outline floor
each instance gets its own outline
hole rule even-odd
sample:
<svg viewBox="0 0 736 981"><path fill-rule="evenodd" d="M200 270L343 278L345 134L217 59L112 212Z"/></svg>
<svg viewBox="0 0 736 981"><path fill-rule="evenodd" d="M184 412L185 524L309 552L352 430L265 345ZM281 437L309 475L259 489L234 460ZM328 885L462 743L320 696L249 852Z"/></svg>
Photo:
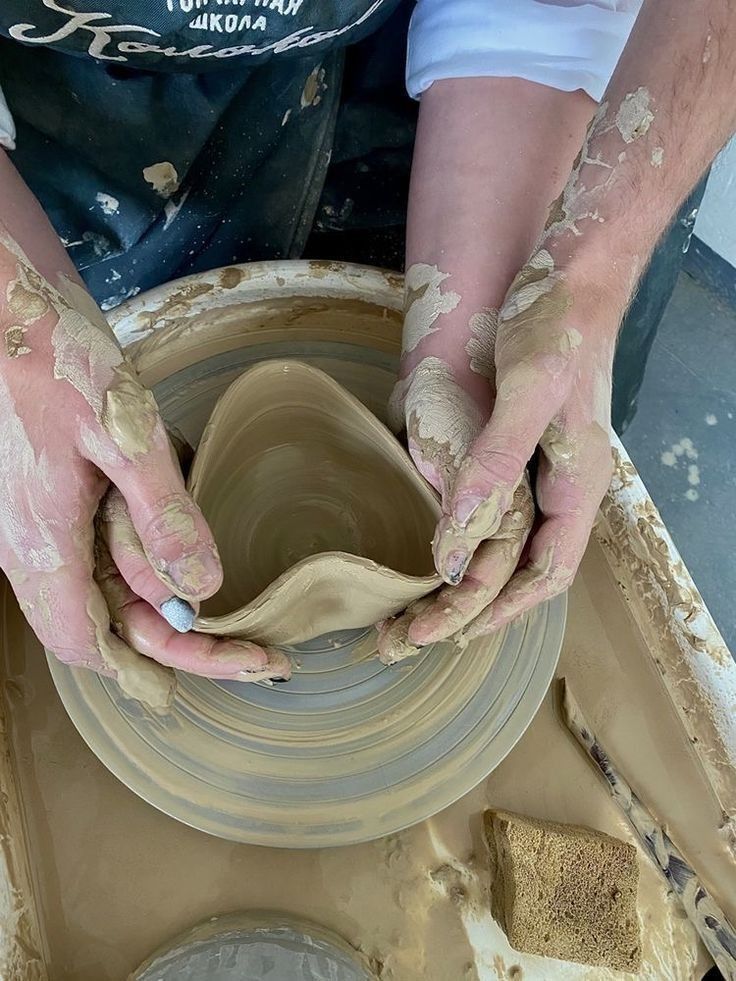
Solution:
<svg viewBox="0 0 736 981"><path fill-rule="evenodd" d="M736 654L736 522L733 517L736 510L736 310L729 307L683 272L664 315L651 356L640 396L638 413L622 438L730 649Z"/></svg>

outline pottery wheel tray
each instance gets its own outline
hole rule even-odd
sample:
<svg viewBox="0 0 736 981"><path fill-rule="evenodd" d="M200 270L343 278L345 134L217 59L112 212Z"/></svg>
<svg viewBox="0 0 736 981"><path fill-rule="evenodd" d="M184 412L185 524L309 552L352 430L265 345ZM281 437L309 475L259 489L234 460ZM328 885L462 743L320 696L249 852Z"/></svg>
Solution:
<svg viewBox="0 0 736 981"><path fill-rule="evenodd" d="M188 825L228 839L278 847L318 847L353 843L383 836L423 820L466 794L502 761L530 723L552 679L563 639L566 603L561 596L530 613L494 637L477 639L460 653L450 644L431 645L409 660L387 668L375 656L375 630L340 631L288 649L295 667L290 683L276 686L215 681L180 673L174 705L168 714L156 714L122 694L115 681L50 660L54 681L69 715L92 750L119 779L151 804ZM184 292L171 320L145 313L137 323L135 304L122 327L130 329L130 352L144 380L153 388L165 419L196 445L216 400L237 375L256 363L275 358L294 358L325 370L380 416L397 371L401 316L372 299L364 302L274 296L271 303L215 288L189 305Z"/></svg>

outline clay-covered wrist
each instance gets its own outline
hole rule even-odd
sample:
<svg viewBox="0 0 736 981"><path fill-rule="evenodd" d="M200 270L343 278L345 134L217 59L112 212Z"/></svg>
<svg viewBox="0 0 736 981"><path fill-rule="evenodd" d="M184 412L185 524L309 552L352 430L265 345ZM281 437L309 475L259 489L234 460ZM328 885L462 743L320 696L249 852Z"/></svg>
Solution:
<svg viewBox="0 0 736 981"><path fill-rule="evenodd" d="M568 319L583 336L598 334L608 337L616 334L635 289L641 272L638 256L625 253L623 243L603 239L595 240L590 236L575 236L571 234L543 243L542 248L551 256L554 272L559 277L568 302Z"/></svg>

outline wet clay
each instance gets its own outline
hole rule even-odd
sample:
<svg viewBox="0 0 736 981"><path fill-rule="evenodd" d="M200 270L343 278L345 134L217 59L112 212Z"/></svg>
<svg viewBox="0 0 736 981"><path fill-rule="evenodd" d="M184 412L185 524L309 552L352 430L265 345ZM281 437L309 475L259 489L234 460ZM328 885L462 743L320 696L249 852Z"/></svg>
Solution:
<svg viewBox="0 0 736 981"><path fill-rule="evenodd" d="M512 950L490 915L487 891L489 873L481 837L481 813L489 806L516 810L542 818L584 824L633 842L627 825L584 756L561 725L551 693L523 739L490 778L452 807L419 826L376 842L344 848L294 851L239 845L199 833L157 812L117 781L89 751L67 717L53 689L42 652L8 599L3 647L8 661L6 691L36 880L54 981L120 981L165 939L223 910L267 908L308 917L335 931L382 966L381 981L504 981L511 976L536 981L625 981L622 974L526 956ZM697 864L731 916L734 912L733 868L716 832L719 815L701 772L598 547L592 544L573 592L569 627L560 670L572 683L617 758L660 813L667 814L670 831ZM641 854L639 906L643 940L642 980L665 981L700 978L695 965L703 964L695 934L653 867ZM94 849L95 861L79 861Z"/></svg>
<svg viewBox="0 0 736 981"><path fill-rule="evenodd" d="M421 360L409 376L398 384L394 390L389 408L392 425L397 431L401 429L405 417L409 450L425 477L436 486L447 487L474 438L481 430L485 418L473 399L457 381L452 367L437 357L428 356Z"/></svg>
<svg viewBox="0 0 736 981"><path fill-rule="evenodd" d="M648 90L644 87L640 87L634 92L627 94L620 105L615 118L615 124L625 142L630 143L646 134L651 124L654 120L654 115L650 108L651 99Z"/></svg>
<svg viewBox="0 0 736 981"><path fill-rule="evenodd" d="M368 626L400 611L441 584L434 570L429 542L441 511L437 500L392 434L360 403L322 372L297 362L271 362L244 373L217 403L194 458L188 486L213 531L223 565L225 583L216 596L204 603L195 629L270 644L291 644L306 641L331 631Z"/></svg>
<svg viewBox="0 0 736 981"><path fill-rule="evenodd" d="M17 332L33 324L53 309L58 318L53 329L54 379L67 381L85 400L104 430L126 459L133 459L162 445L155 401L149 392L141 386L130 364L125 358L110 328L94 302L81 286L60 275L58 285L51 284L40 275L18 244L3 231L0 235L0 244L17 259L16 277L7 286L8 307L20 322L6 342L17 357L26 348L31 349L27 331Z"/></svg>

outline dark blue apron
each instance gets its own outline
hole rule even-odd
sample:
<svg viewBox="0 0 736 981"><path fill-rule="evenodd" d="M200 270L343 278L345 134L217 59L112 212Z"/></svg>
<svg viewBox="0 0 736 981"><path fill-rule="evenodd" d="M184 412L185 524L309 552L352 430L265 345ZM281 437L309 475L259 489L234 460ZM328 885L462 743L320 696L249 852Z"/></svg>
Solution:
<svg viewBox="0 0 736 981"><path fill-rule="evenodd" d="M174 277L230 262L300 256L311 230L329 162L341 92L344 47L374 32L398 6L400 0L1 0L0 17L0 82L17 125L17 149L11 157L46 211L94 295L108 309L134 293Z"/></svg>
<svg viewBox="0 0 736 981"><path fill-rule="evenodd" d="M406 204L416 111L402 90L404 50L411 0L0 0L0 82L16 122L19 140L12 159L48 213L95 297L108 309L137 292L177 276L233 262L306 255L402 268ZM698 205L706 183L703 179L685 203L657 249L621 329L614 374L613 419L620 432L632 417L649 350L678 274L691 230L687 217ZM344 46L351 45L343 83Z"/></svg>

